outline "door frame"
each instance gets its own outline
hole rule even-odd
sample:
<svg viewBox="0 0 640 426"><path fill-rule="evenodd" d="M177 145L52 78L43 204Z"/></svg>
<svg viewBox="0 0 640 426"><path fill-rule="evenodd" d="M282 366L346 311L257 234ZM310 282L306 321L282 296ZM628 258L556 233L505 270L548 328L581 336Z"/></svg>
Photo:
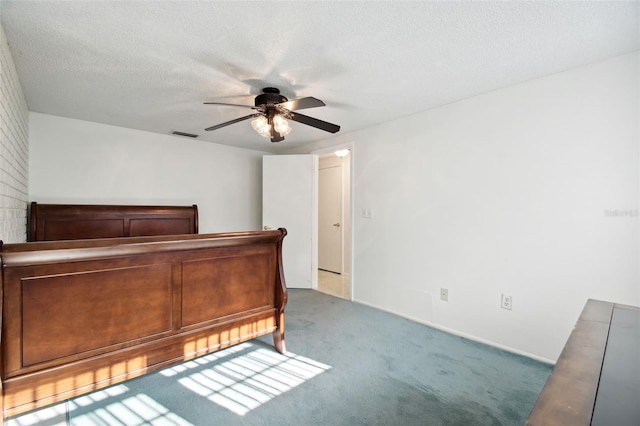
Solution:
<svg viewBox="0 0 640 426"><path fill-rule="evenodd" d="M350 193L349 202L349 206L342 206L349 209L350 223L349 237L350 241L349 254L349 267L350 293L349 300L354 301L354 295L355 282L354 265L355 230L354 199L355 186L354 177L354 145L353 141L349 142L311 151L310 153L316 157L315 166L315 177L319 176L319 157L342 149L350 149L349 160L349 187ZM315 233L314 244L315 268L312 281L314 284L313 288L317 290L318 276L317 266L318 248L318 216L316 212L313 219L313 229ZM314 191L315 207L317 211L319 205L318 194L318 184L319 179L316 178L314 183L315 187ZM343 232L343 272L345 265L344 259L346 252L344 249L344 240L345 236Z"/></svg>

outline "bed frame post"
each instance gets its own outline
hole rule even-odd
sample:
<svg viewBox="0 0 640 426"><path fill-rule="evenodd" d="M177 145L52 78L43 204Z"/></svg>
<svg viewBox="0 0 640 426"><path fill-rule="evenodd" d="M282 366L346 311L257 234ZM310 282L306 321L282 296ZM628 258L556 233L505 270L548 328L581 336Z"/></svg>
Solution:
<svg viewBox="0 0 640 426"><path fill-rule="evenodd" d="M28 214L29 220L28 218L27 235L27 242L31 242L36 240L36 231L37 231L36 227L37 207L38 207L37 202L32 202L29 209Z"/></svg>
<svg viewBox="0 0 640 426"><path fill-rule="evenodd" d="M199 232L199 224L198 209L196 204L194 204L192 205L194 212L194 234L198 234Z"/></svg>
<svg viewBox="0 0 640 426"><path fill-rule="evenodd" d="M277 243L277 260L276 281L275 306L277 310L276 319L276 330L273 331L274 346L277 351L282 354L286 353L285 336L285 321L284 310L288 300L288 296L284 273L282 258L282 246L283 240L287 233L286 228L278 228L282 235Z"/></svg>
<svg viewBox="0 0 640 426"><path fill-rule="evenodd" d="M5 424L4 419L5 419L4 412L4 379L5 375L4 360L4 336L2 332L3 328L3 324L2 320L3 316L4 296L4 260L0 254L0 426ZM0 253L2 252L3 245L3 241L0 239Z"/></svg>

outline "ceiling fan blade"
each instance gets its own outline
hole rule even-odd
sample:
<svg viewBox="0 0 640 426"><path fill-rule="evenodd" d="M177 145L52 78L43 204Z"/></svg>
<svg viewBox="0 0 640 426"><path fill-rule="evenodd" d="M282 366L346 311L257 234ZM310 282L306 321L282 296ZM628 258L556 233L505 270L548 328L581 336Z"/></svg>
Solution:
<svg viewBox="0 0 640 426"><path fill-rule="evenodd" d="M307 97L285 102L277 105L280 106L291 111L295 110L312 108L325 106L326 104L322 101L316 98L312 97Z"/></svg>
<svg viewBox="0 0 640 426"><path fill-rule="evenodd" d="M297 113L291 112L289 118L292 120L326 131L331 133L335 133L340 130L340 126L324 121L304 115Z"/></svg>
<svg viewBox="0 0 640 426"><path fill-rule="evenodd" d="M210 131L219 129L227 126L233 124L250 119L252 118L261 116L263 114L257 113L242 117L229 121L213 126L203 129L206 131Z"/></svg>
<svg viewBox="0 0 640 426"><path fill-rule="evenodd" d="M213 102L205 102L202 104L213 105L217 105L232 106L245 108L256 109L256 107L254 106L249 105L233 104L229 103Z"/></svg>

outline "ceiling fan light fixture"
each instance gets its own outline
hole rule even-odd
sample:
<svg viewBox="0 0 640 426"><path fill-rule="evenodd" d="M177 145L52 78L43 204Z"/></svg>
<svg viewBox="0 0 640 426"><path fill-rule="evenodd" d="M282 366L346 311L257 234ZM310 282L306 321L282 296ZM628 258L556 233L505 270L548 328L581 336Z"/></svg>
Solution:
<svg viewBox="0 0 640 426"><path fill-rule="evenodd" d="M251 124L253 128L257 133L266 138L270 138L271 136L270 130L270 126L266 117L264 115L252 120Z"/></svg>
<svg viewBox="0 0 640 426"><path fill-rule="evenodd" d="M274 128L276 132L277 132L283 137L287 135L291 132L291 128L288 123L282 116L278 115L277 115L273 117Z"/></svg>

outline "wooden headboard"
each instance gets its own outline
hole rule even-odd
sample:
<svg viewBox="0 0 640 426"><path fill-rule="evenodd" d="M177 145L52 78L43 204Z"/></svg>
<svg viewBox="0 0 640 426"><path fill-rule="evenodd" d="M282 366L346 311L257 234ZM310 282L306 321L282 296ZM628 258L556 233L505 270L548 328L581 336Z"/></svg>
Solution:
<svg viewBox="0 0 640 426"><path fill-rule="evenodd" d="M198 213L196 205L188 206L145 206L123 205L82 205L60 204L40 204L32 202L30 208L28 231L28 242L45 241L125 237L188 234L198 234Z"/></svg>

